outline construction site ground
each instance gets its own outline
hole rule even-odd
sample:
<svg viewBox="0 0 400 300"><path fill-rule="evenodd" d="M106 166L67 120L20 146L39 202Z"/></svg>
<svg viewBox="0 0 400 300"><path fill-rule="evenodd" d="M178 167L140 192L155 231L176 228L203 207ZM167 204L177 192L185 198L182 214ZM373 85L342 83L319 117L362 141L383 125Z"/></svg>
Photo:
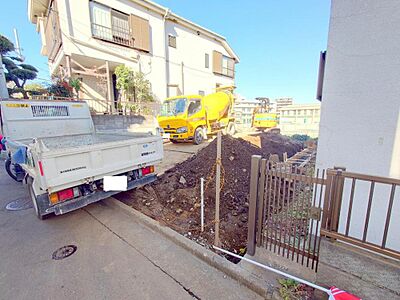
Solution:
<svg viewBox="0 0 400 300"><path fill-rule="evenodd" d="M165 299L169 300L182 299L262 299L262 297L225 273L193 255L191 251L179 245L138 218L134 217L112 204L118 202L110 198L60 216L52 216L45 220L39 220L35 215L32 203L25 186L14 181L4 172L0 175L0 266L0 299L19 299L23 300L40 299ZM53 255L54 251L66 245L76 246L76 252L68 257L55 259ZM20 205L20 210L7 210L6 206L16 200ZM4 170L4 162L0 159L0 169Z"/></svg>
<svg viewBox="0 0 400 300"><path fill-rule="evenodd" d="M214 243L215 191L215 176L216 148L217 140L213 139L197 146L190 143L172 144L167 142L164 146L164 161L158 169L159 177L155 183L136 190L118 194L116 198L143 213L207 248L211 248ZM268 158L270 154L278 154L281 160L285 151L289 157L302 149L302 144L278 134L264 133L255 133L251 135L241 135L240 139L227 136L222 136L222 172L220 216L220 235L222 247L237 253L244 254L246 250L251 155L259 155ZM205 178L205 230L201 233L200 220L200 178Z"/></svg>

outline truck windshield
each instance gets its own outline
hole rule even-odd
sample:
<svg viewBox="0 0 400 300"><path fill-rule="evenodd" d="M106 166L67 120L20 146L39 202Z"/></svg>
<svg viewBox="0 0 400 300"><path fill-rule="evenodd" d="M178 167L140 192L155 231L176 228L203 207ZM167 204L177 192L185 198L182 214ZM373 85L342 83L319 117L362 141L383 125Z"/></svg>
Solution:
<svg viewBox="0 0 400 300"><path fill-rule="evenodd" d="M185 98L176 98L178 99L168 100L166 101L162 104L160 116L171 116L181 114L186 111L185 110L187 105L187 99Z"/></svg>

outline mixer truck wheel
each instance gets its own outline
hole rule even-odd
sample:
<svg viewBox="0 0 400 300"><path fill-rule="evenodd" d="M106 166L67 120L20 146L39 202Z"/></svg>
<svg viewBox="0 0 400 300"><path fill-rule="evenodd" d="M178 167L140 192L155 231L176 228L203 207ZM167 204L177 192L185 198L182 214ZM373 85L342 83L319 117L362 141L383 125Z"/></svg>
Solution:
<svg viewBox="0 0 400 300"><path fill-rule="evenodd" d="M233 136L236 132L236 128L234 123L233 122L229 122L227 128L227 134Z"/></svg>
<svg viewBox="0 0 400 300"><path fill-rule="evenodd" d="M201 127L198 127L195 131L194 137L193 141L195 145L198 145L202 143L204 139L203 130Z"/></svg>

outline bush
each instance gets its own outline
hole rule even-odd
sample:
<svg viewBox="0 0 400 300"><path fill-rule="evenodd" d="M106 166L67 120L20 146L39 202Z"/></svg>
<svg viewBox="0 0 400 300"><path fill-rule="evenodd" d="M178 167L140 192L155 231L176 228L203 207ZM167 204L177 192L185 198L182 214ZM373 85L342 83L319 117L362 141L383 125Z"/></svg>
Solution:
<svg viewBox="0 0 400 300"><path fill-rule="evenodd" d="M117 77L116 86L119 90L122 95L124 95L126 100L136 102L134 103L147 102L151 102L155 100L151 91L151 86L149 80L145 79L145 75L141 72L135 71L131 68L123 65L121 65L115 68L115 74Z"/></svg>
<svg viewBox="0 0 400 300"><path fill-rule="evenodd" d="M296 134L291 136L291 138L294 140L302 142L305 142L312 139L310 136L303 134Z"/></svg>
<svg viewBox="0 0 400 300"><path fill-rule="evenodd" d="M56 82L50 85L47 89L48 93L53 96L63 97L67 97L69 98L73 96L73 89L69 84L68 82L61 80L57 80Z"/></svg>

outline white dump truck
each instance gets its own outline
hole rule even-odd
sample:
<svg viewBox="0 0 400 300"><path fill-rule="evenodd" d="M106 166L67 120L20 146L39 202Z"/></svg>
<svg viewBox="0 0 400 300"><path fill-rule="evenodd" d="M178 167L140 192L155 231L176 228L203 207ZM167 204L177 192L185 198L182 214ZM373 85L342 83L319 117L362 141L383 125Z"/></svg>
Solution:
<svg viewBox="0 0 400 300"><path fill-rule="evenodd" d="M30 196L33 202L36 214L41 219L50 214L63 214L108 197L123 190L129 190L150 183L156 179L154 168L163 159L163 147L161 135L151 133L100 133L96 131L92 121L88 105L84 102L78 101L47 101L5 100L0 102L1 114L1 130L7 154L6 166L10 175L15 179L27 183ZM126 182L125 187L120 190L105 188L105 179L115 178L120 183Z"/></svg>

